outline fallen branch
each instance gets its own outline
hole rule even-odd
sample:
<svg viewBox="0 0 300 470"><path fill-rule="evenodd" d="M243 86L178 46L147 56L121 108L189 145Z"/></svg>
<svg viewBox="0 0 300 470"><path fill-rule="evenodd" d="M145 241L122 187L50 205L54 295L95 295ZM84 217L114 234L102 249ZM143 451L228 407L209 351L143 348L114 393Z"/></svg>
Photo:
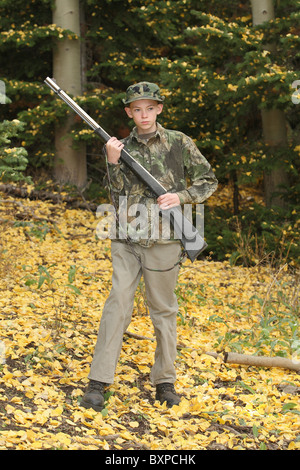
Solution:
<svg viewBox="0 0 300 470"><path fill-rule="evenodd" d="M15 200L1 200L1 204L11 204L16 206L22 210L23 210L23 212L19 212L15 214L16 218L21 220L26 219L32 219L37 221L48 222L55 224L56 222L55 220L48 217L42 217L36 216L32 208L25 206L20 202ZM5 219L0 219L0 223L2 221Z"/></svg>
<svg viewBox="0 0 300 470"><path fill-rule="evenodd" d="M126 329L125 335L130 336L128 337L132 337L139 340L144 340L155 341L155 338L152 338L144 336L131 332L130 332L127 330Z"/></svg>
<svg viewBox="0 0 300 470"><path fill-rule="evenodd" d="M4 193L9 195L13 195L22 198L28 198L34 200L34 199L45 200L50 200L56 203L62 202L65 198L66 202L74 199L69 196L65 196L63 198L61 194L57 193L53 193L49 191L37 190L33 189L29 190L25 187L21 187L15 186L11 184L0 184L0 191Z"/></svg>
<svg viewBox="0 0 300 470"><path fill-rule="evenodd" d="M278 356L273 357L261 356L257 356L234 353L224 353L224 362L227 363L239 364L255 366L260 367L276 367L293 370L300 372L300 360L292 360Z"/></svg>
<svg viewBox="0 0 300 470"><path fill-rule="evenodd" d="M239 364L251 366L262 367L275 367L287 369L296 371L300 373L300 360L292 360L278 356L273 357L263 356L258 356L235 353L217 353L209 351L208 352L202 351L201 354L205 354L211 356L215 358L220 358L224 363ZM124 334L128 336L140 340L144 340L155 341L155 338L151 338L134 333L130 332L127 330ZM178 349L191 349L196 350L195 348L191 348L180 343L176 344Z"/></svg>

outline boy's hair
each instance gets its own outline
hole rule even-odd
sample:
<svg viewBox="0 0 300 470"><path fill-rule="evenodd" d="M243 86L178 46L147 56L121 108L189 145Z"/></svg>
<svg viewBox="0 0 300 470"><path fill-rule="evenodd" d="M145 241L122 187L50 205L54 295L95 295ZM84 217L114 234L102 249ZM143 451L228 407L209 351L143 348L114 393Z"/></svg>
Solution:
<svg viewBox="0 0 300 470"><path fill-rule="evenodd" d="M149 99L157 101L162 103L164 101L165 97L161 95L159 87L154 83L147 82L143 81L145 82L140 82L136 84L129 86L126 91L126 97L122 100L125 105L127 105L137 100L144 99Z"/></svg>

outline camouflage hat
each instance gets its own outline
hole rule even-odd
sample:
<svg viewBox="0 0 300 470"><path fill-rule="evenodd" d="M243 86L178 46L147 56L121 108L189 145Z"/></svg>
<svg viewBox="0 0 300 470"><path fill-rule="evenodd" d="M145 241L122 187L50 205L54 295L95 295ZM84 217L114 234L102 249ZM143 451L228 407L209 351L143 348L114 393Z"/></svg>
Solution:
<svg viewBox="0 0 300 470"><path fill-rule="evenodd" d="M126 91L126 97L122 100L125 105L129 104L137 100L144 99L149 99L154 100L159 102L163 102L165 98L164 96L161 96L159 87L156 84L148 82L141 82L136 84L129 86Z"/></svg>

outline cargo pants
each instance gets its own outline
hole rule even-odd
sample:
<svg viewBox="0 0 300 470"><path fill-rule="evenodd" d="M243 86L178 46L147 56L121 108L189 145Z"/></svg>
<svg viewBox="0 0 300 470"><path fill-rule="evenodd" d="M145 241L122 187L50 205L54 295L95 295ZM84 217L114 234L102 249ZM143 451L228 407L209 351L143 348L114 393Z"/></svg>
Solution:
<svg viewBox="0 0 300 470"><path fill-rule="evenodd" d="M142 275L144 279L148 308L154 328L156 343L154 362L150 375L150 380L154 385L165 382L174 383L176 379L175 362L177 351L177 336L176 332L178 304L175 292L179 268L178 266L167 272L150 271L144 268L145 266L152 269L167 269L178 262L181 250L180 243L158 244L148 248L135 244L134 249L141 259L141 264L136 258L127 244L117 241L111 241L111 250L113 270L112 281L112 287L103 309L96 345L89 375L89 379L95 380L109 384L113 383L116 369L122 346L123 336L131 321L135 293Z"/></svg>

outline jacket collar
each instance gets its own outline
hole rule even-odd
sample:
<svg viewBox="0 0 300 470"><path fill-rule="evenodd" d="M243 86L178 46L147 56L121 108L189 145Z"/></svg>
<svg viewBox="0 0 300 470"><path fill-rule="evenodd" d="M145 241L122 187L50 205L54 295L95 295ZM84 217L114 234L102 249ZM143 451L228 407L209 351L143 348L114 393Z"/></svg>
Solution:
<svg viewBox="0 0 300 470"><path fill-rule="evenodd" d="M164 129L157 121L157 127L156 132L152 138L156 138L157 137L161 140L162 136L163 138ZM143 140L141 139L140 139L137 131L137 127L134 127L130 135L131 140L132 139L136 139L136 140L141 142Z"/></svg>

